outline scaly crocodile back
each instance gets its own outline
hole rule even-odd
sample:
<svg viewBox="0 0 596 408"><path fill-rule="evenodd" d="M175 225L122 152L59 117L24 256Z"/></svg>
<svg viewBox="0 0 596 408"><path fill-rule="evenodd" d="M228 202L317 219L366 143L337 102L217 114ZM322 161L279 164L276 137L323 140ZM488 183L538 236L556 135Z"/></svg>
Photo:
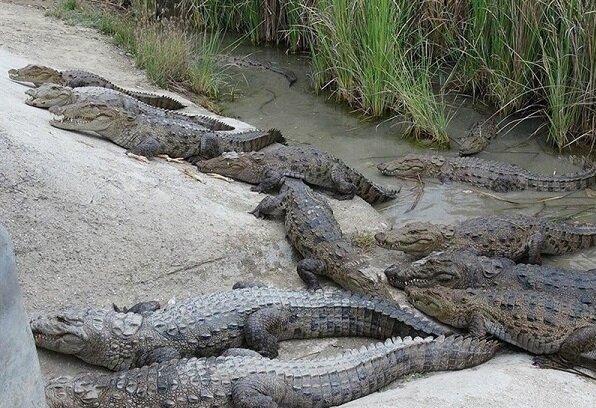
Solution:
<svg viewBox="0 0 596 408"><path fill-rule="evenodd" d="M171 97L130 90L122 88L114 84L110 81L96 74L81 70L66 70L61 73L65 81L65 85L73 88L87 86L94 86L112 89L133 97L152 106L164 109L174 110L182 108L186 106Z"/></svg>
<svg viewBox="0 0 596 408"><path fill-rule="evenodd" d="M441 173L441 179L457 181L467 183L499 192L530 190L550 192L572 191L590 187L596 182L596 167L586 169L575 174L564 176L546 176L538 175L520 167L502 162L484 160L479 158L471 157L459 157L457 158L448 158Z"/></svg>
<svg viewBox="0 0 596 408"><path fill-rule="evenodd" d="M260 405L242 400L242 393L236 393L239 380L248 386L252 384L278 405L296 408L327 407L339 405L369 394L408 374L448 370L457 370L478 365L492 358L500 346L498 341L451 336L447 338L393 338L386 341L326 359L282 361L242 355L202 359L176 360L113 374L85 374L74 377L61 377L51 380L46 387L46 395L50 408L67 406L73 408L85 406L79 398L80 390L86 390L85 402L92 398L106 406L124 406L132 408L152 408L174 406L182 408L236 406L255 407Z"/></svg>

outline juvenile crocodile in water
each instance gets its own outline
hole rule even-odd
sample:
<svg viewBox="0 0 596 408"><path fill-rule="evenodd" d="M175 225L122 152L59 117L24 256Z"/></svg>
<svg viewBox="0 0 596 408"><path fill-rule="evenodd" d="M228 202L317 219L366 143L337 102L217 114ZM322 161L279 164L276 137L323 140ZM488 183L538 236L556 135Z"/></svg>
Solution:
<svg viewBox="0 0 596 408"><path fill-rule="evenodd" d="M22 82L30 82L37 86L48 83L52 83L73 88L89 86L94 86L117 90L148 104L157 107L165 109L180 109L186 107L182 103L168 96L154 94L126 89L119 87L108 80L98 75L82 70L71 70L59 71L49 67L38 65L31 64L19 69L10 69L8 73L11 80Z"/></svg>
<svg viewBox="0 0 596 408"><path fill-rule="evenodd" d="M596 225L587 224L579 225L551 222L542 218L518 215L512 216L504 216L479 217L466 220L454 226L424 222L413 222L391 231L378 233L374 236L378 245L391 249L399 250L421 256L429 255L432 251L451 250L470 250L478 255L489 256L503 256L517 261L527 256L529 263L541 264L541 254L556 255L571 253L596 245Z"/></svg>
<svg viewBox="0 0 596 408"><path fill-rule="evenodd" d="M320 288L317 275L326 276L348 290L376 295L389 296L386 284L369 275L366 270L369 266L366 258L360 255L344 236L331 208L325 198L316 193L299 179L284 177L280 192L277 196L266 196L251 213L258 217L283 215L286 234L290 242L304 258L298 262L297 272L310 289Z"/></svg>
<svg viewBox="0 0 596 408"><path fill-rule="evenodd" d="M199 157L206 158L218 156L223 152L232 150L243 151L249 151L258 150L272 143L285 141L279 131L274 129L267 132L258 130L233 133L216 132L208 130L201 126L186 121L140 114L136 115L118 108L105 104L87 102L51 108L50 111L62 115L49 123L53 126L68 130L93 131L107 138L137 156L151 157L159 155L166 155L177 158L192 159Z"/></svg>
<svg viewBox="0 0 596 408"><path fill-rule="evenodd" d="M369 203L378 203L392 199L397 195L397 191L384 188L369 180L357 171L347 166L344 162L324 151L310 147L286 146L281 146L267 151L244 153L225 153L221 156L197 163L199 170L205 172L215 173L257 185L253 191L268 191L279 186L283 176L289 176L301 179L308 184L336 191L347 198L351 198L356 194Z"/></svg>
<svg viewBox="0 0 596 408"><path fill-rule="evenodd" d="M378 298L339 290L319 291L292 290L264 287L247 287L188 299L162 309L137 313L123 313L102 309L69 307L58 312L38 313L31 320L31 327L37 346L63 353L72 354L89 363L106 367L113 370L121 370L176 358L218 355L228 348L248 346L269 357L277 356L278 340L346 336L361 336L383 339L397 335L433 335L450 334L449 330L426 318L415 310Z"/></svg>
<svg viewBox="0 0 596 408"><path fill-rule="evenodd" d="M202 407L271 408L278 407L301 408L322 408L340 405L367 395L408 374L462 369L478 365L492 358L500 346L498 341L451 336L446 338L396 338L324 359L282 361L268 359L245 350L234 349L226 357L176 360L112 374L83 374L76 377L60 377L50 380L45 389L49 408L109 407L118 408L153 408L176 407L181 408Z"/></svg>
<svg viewBox="0 0 596 408"><path fill-rule="evenodd" d="M437 155L409 154L395 160L377 165L382 174L390 176L426 176L438 178L441 182L450 181L457 181L499 192L505 192L529 190L555 192L581 190L593 186L596 181L596 165L586 165L584 170L574 174L557 176L545 176L536 174L517 166L495 161L489 161L473 157L448 157Z"/></svg>
<svg viewBox="0 0 596 408"><path fill-rule="evenodd" d="M486 148L492 139L496 138L497 130L494 116L485 120L479 121L473 124L464 137L459 140L459 155L462 156L472 155L480 152Z"/></svg>
<svg viewBox="0 0 596 408"><path fill-rule="evenodd" d="M82 102L101 103L123 109L136 115L141 114L151 116L189 121L214 131L227 131L234 130L234 127L227 124L215 118L202 115L190 115L170 110L159 108L149 105L119 91L100 87L84 87L72 88L50 83L44 84L37 88L28 89L25 93L30 97L25 101L27 105L43 108L58 107Z"/></svg>
<svg viewBox="0 0 596 408"><path fill-rule="evenodd" d="M473 288L519 290L534 290L551 293L556 296L569 296L579 300L584 303L596 305L596 269L583 272L562 269L549 266L518 264L507 258L478 256L469 250L436 252L406 267L395 265L389 267L384 271L390 284L401 289L408 286L423 287L443 286L460 289Z"/></svg>
<svg viewBox="0 0 596 408"><path fill-rule="evenodd" d="M431 288L406 287L406 293L411 303L421 311L436 318L440 321L458 328L468 328L471 335L479 337L490 335L535 354L550 355L548 360L538 359L539 365L555 368L571 368L577 365L584 365L591 368L596 366L591 359L596 351L596 307L568 297L562 298L551 294L529 290L504 290L454 289L439 286Z"/></svg>

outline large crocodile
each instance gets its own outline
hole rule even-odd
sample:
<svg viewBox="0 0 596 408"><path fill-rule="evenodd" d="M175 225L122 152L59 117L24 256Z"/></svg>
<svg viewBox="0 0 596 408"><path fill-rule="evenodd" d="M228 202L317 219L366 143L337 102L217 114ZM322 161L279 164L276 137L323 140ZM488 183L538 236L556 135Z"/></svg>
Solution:
<svg viewBox="0 0 596 408"><path fill-rule="evenodd" d="M9 78L15 81L32 83L36 86L48 83L52 83L73 88L91 86L101 87L116 90L131 96L150 105L165 109L180 109L186 106L172 98L167 96L135 91L122 88L112 83L108 80L96 74L81 70L71 70L59 71L49 67L38 65L30 64L22 68L9 70Z"/></svg>
<svg viewBox="0 0 596 408"><path fill-rule="evenodd" d="M435 177L442 181L457 181L499 192L504 192L528 190L555 192L581 190L594 185L596 181L596 165L586 165L583 170L574 174L557 176L549 176L539 175L517 166L501 162L485 160L473 157L448 157L437 155L409 154L395 160L377 165L382 174L392 176L426 176Z"/></svg>
<svg viewBox="0 0 596 408"><path fill-rule="evenodd" d="M486 148L492 139L496 137L497 131L494 116L485 120L479 121L473 124L464 137L459 140L459 155L462 156L472 155L480 152Z"/></svg>
<svg viewBox="0 0 596 408"><path fill-rule="evenodd" d="M327 276L346 289L376 295L389 296L388 290L385 284L375 279L367 273L368 263L356 250L344 236L329 204L324 197L316 193L299 179L284 177L280 192L277 196L266 196L251 213L257 217L263 217L267 215L284 215L286 235L293 245L304 258L298 262L297 269L298 274L310 289L316 289L320 287L317 275Z"/></svg>
<svg viewBox="0 0 596 408"><path fill-rule="evenodd" d="M460 328L467 328L473 336L483 337L488 334L535 354L550 355L548 360L538 359L543 366L550 367L570 368L579 365L593 366L594 362L589 360L596 351L596 307L568 297L563 298L551 294L528 290L504 290L454 289L439 286L431 288L406 287L406 293L411 303L420 310L447 324Z"/></svg>
<svg viewBox="0 0 596 408"><path fill-rule="evenodd" d="M385 270L389 283L403 290L407 286L426 287L443 286L462 289L469 288L528 290L534 290L548 292L558 296L570 296L588 304L596 304L596 270L581 272L546 266L518 264L507 258L478 256L469 250L436 252L406 267L392 265Z"/></svg>
<svg viewBox="0 0 596 408"><path fill-rule="evenodd" d="M50 108L50 112L55 112L62 115L49 123L53 126L69 130L94 131L123 147L129 149L130 153L139 156L150 157L160 155L167 155L171 157L190 159L197 157L208 158L218 156L223 152L232 150L245 151L258 150L274 142L285 142L280 132L274 129L267 132L258 130L235 133L214 132L186 121L140 114L135 115L130 112L106 104L85 102L59 107Z"/></svg>
<svg viewBox="0 0 596 408"><path fill-rule="evenodd" d="M87 102L104 103L119 108L123 109L136 115L141 114L158 117L190 121L214 131L230 131L236 128L212 117L201 115L190 115L170 110L159 108L149 105L119 91L111 89L99 87L85 87L71 88L56 84L48 83L36 88L29 89L25 92L28 96L25 102L29 105L41 108L47 108L56 107L78 103Z"/></svg>
<svg viewBox="0 0 596 408"><path fill-rule="evenodd" d="M396 335L433 335L450 334L449 330L413 310L379 298L339 290L310 292L303 290L292 290L255 286L220 292L185 300L163 309L138 313L122 313L102 309L69 307L57 312L36 314L31 320L31 327L37 346L68 354L72 354L89 363L106 367L113 370L121 370L163 361L174 358L218 355L229 348L248 346L266 356L276 357L278 348L278 339L315 338L334 336L362 336L383 339Z"/></svg>
<svg viewBox="0 0 596 408"><path fill-rule="evenodd" d="M383 247L423 256L429 255L432 251L467 249L484 256L503 256L517 261L527 256L529 263L541 264L541 254L557 255L570 253L596 245L596 225L585 224L579 225L551 222L542 218L518 215L508 216L499 216L479 217L466 220L454 226L424 222L415 222L407 224L400 228L385 232L377 233L375 237L377 244Z"/></svg>
<svg viewBox="0 0 596 408"><path fill-rule="evenodd" d="M279 407L304 408L320 408L336 406L367 395L408 374L462 369L478 365L492 358L501 345L493 340L450 336L441 338L392 338L380 343L324 359L282 361L268 359L241 349L234 349L226 357L176 360L112 374L83 374L76 377L59 377L51 380L46 387L46 395L49 408L107 407L120 408L153 408L176 407L181 408L202 407L270 408Z"/></svg>
<svg viewBox="0 0 596 408"><path fill-rule="evenodd" d="M268 191L278 186L284 176L289 176L302 179L308 184L334 190L348 198L358 195L370 203L382 202L393 198L397 195L397 191L384 188L372 182L337 158L328 153L312 147L286 146L282 146L268 151L236 154L227 154L205 161L197 163L199 170L219 174L257 185L253 191Z"/></svg>

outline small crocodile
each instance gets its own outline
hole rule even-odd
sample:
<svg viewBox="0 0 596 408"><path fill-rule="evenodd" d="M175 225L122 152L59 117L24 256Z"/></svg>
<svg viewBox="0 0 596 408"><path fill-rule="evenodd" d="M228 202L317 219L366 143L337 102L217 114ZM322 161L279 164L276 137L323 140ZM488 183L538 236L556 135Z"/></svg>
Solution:
<svg viewBox="0 0 596 408"><path fill-rule="evenodd" d="M458 328L468 328L471 335L479 337L490 335L535 354L550 355L548 359L537 359L538 364L545 367L571 368L577 365L584 365L585 359L589 360L596 351L596 309L594 305L589 305L568 297L563 298L551 294L528 290L506 290L454 289L439 286L431 288L406 287L406 293L411 303L421 311L445 323ZM592 367L592 361L585 366Z"/></svg>
<svg viewBox="0 0 596 408"><path fill-rule="evenodd" d="M239 56L219 55L215 57L218 62L229 66L258 68L270 71L284 76L288 82L290 87L297 81L297 76L293 71L274 65L269 62L259 62L244 56Z"/></svg>
<svg viewBox="0 0 596 408"><path fill-rule="evenodd" d="M560 296L570 296L587 304L596 305L596 269L583 272L579 272L546 266L518 264L508 258L498 257L491 258L477 255L469 250L436 252L416 262L405 268L397 265L393 265L384 270L390 284L401 289L407 286L426 287L443 286L459 289L472 288L520 290L534 290L551 293Z"/></svg>
<svg viewBox="0 0 596 408"><path fill-rule="evenodd" d="M536 174L517 166L495 161L489 161L473 157L448 157L437 155L409 154L395 160L377 165L379 170L384 175L405 177L412 176L426 176L438 178L441 182L452 181L457 181L488 189L497 192L505 192L529 190L551 192L573 191L580 190L593 186L596 182L596 165L590 165L586 164L583 170L574 174L557 176L545 176Z"/></svg>
<svg viewBox="0 0 596 408"><path fill-rule="evenodd" d="M113 370L121 370L182 357L201 357L218 355L230 348L247 346L266 356L275 357L278 351L278 340L347 336L361 336L382 339L397 335L439 335L451 333L448 329L426 318L411 308L403 308L392 302L375 297L338 290L320 291L291 290L258 286L252 286L187 299L164 309L155 310L157 306L148 302L135 305L126 313L102 309L69 307L57 312L36 314L31 320L31 327L37 346L63 353L72 354L89 363L106 367ZM142 313L133 313L129 311L142 309ZM149 303L150 308L139 308Z"/></svg>
<svg viewBox="0 0 596 408"><path fill-rule="evenodd" d="M56 107L78 103L87 102L104 103L119 108L123 109L134 114L143 114L151 116L189 121L214 131L230 131L236 129L235 128L219 120L212 117L201 115L190 115L170 110L158 108L144 103L135 98L116 90L99 87L84 87L72 88L50 83L44 84L37 88L28 89L25 93L30 97L25 101L27 105L43 108L47 108Z"/></svg>
<svg viewBox="0 0 596 408"><path fill-rule="evenodd" d="M320 408L336 406L365 396L406 375L436 371L457 370L475 366L490 360L501 346L498 341L457 336L444 337L435 338L391 338L382 343L364 346L359 350L348 350L344 354L322 359L271 360L243 349L234 349L225 357L175 360L113 374L83 374L76 377L60 377L50 380L45 389L49 408L107 407L122 408L209 407L266 408L282 407L303 408Z"/></svg>
<svg viewBox="0 0 596 408"><path fill-rule="evenodd" d="M172 98L167 96L135 91L122 88L112 83L108 80L98 75L82 70L71 70L59 71L49 67L38 65L30 64L20 69L10 69L8 73L11 80L22 82L29 82L37 86L48 83L52 83L73 88L91 86L101 87L116 90L133 97L143 102L156 107L174 110L186 107L182 103Z"/></svg>
<svg viewBox="0 0 596 408"><path fill-rule="evenodd" d="M303 179L308 184L334 190L343 195L343 198L351 198L356 194L369 203L379 203L393 198L397 195L397 191L384 188L372 182L337 158L328 153L312 147L286 146L282 146L268 151L234 154L226 154L196 164L200 171L219 174L257 185L253 190L261 192L268 191L279 186L281 179L285 176Z"/></svg>
<svg viewBox="0 0 596 408"><path fill-rule="evenodd" d="M494 116L488 119L479 121L473 124L465 136L458 141L460 146L459 149L459 155L462 156L472 155L480 152L486 148L492 139L496 138L497 130Z"/></svg>
<svg viewBox="0 0 596 408"><path fill-rule="evenodd" d="M198 157L208 158L218 156L223 152L232 150L247 151L258 150L272 143L279 142L283 143L284 139L279 131L274 129L267 132L258 130L235 133L215 132L186 121L162 117L149 116L141 114L135 115L130 112L105 104L87 102L50 108L51 112L62 115L51 121L50 125L63 129L96 132L122 147L129 149L129 152L137 156L150 157L161 155L166 155L177 158L192 159Z"/></svg>
<svg viewBox="0 0 596 408"><path fill-rule="evenodd" d="M424 222L412 222L392 231L377 233L375 237L377 244L383 247L423 256L429 255L433 251L466 249L483 256L502 256L518 261L527 256L529 263L541 264L541 254L556 255L572 253L596 244L596 225L587 224L577 225L551 222L542 218L518 215L510 216L502 216L479 217L466 220L454 226Z"/></svg>
<svg viewBox="0 0 596 408"><path fill-rule="evenodd" d="M298 262L297 269L298 274L307 285L309 289L316 289L320 288L317 275L327 276L346 289L353 291L388 297L389 293L385 284L368 275L366 270L369 266L367 260L356 251L349 241L345 238L329 204L324 197L316 193L299 179L284 177L279 195L265 197L251 213L257 217L284 215L284 222L287 238L304 258Z"/></svg>

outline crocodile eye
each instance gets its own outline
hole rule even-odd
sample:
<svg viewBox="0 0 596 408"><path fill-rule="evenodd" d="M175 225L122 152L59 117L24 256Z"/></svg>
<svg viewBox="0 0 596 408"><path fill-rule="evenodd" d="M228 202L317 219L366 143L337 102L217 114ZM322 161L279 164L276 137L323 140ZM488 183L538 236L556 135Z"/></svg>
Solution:
<svg viewBox="0 0 596 408"><path fill-rule="evenodd" d="M453 276L449 274L445 273L440 273L434 278L437 280L443 282L447 282L452 280Z"/></svg>

